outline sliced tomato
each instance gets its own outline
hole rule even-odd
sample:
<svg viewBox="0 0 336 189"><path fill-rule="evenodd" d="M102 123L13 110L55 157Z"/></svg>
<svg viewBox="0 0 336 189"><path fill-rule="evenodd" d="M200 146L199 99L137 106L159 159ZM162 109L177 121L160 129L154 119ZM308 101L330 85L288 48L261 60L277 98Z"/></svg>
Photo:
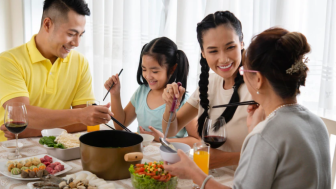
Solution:
<svg viewBox="0 0 336 189"><path fill-rule="evenodd" d="M168 182L171 178L171 176L168 172L167 177L166 181Z"/></svg>
<svg viewBox="0 0 336 189"><path fill-rule="evenodd" d="M143 167L141 168L136 169L135 173L142 172L146 171L145 170Z"/></svg>
<svg viewBox="0 0 336 189"><path fill-rule="evenodd" d="M158 166L157 164L157 168L163 168L163 166L159 164Z"/></svg>
<svg viewBox="0 0 336 189"><path fill-rule="evenodd" d="M166 181L166 176L162 175L160 179L158 180L164 182Z"/></svg>
<svg viewBox="0 0 336 189"><path fill-rule="evenodd" d="M146 175L153 176L157 175L153 172L151 173L146 173Z"/></svg>
<svg viewBox="0 0 336 189"><path fill-rule="evenodd" d="M161 176L159 174L158 176L153 176L152 178L156 179L154 180L159 180Z"/></svg>
<svg viewBox="0 0 336 189"><path fill-rule="evenodd" d="M141 175L145 175L145 172L139 172L136 174Z"/></svg>
<svg viewBox="0 0 336 189"><path fill-rule="evenodd" d="M144 167L144 164L136 164L136 167Z"/></svg>

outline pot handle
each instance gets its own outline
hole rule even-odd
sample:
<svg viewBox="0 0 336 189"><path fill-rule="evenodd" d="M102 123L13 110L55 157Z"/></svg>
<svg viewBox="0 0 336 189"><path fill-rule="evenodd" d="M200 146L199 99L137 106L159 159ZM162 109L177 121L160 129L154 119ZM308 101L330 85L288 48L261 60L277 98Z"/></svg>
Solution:
<svg viewBox="0 0 336 189"><path fill-rule="evenodd" d="M128 153L124 155L124 160L127 162L131 162L138 161L143 159L143 153L141 152L131 152L133 153Z"/></svg>

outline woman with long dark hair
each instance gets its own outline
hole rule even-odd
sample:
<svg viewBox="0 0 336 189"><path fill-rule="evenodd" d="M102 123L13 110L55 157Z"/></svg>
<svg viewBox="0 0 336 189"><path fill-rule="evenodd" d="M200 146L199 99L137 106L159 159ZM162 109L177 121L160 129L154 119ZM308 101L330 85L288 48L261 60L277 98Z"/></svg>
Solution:
<svg viewBox="0 0 336 189"><path fill-rule="evenodd" d="M217 149L211 149L210 162L210 168L233 165L237 165L239 160L241 147L244 139L248 133L246 126L247 106L232 107L211 109L212 106L234 102L246 101L251 100L251 96L248 91L242 77L238 73L238 69L241 64L241 55L244 48L242 28L241 22L230 11L219 11L205 17L197 26L197 37L201 50L201 58L200 62L201 68L199 87L188 100L186 104L180 109L171 125L168 136L173 136L193 119L198 116L198 130L199 136L202 136L202 131L204 122L207 116L214 120L222 116L225 118L227 135L226 142ZM163 116L162 126L165 132L166 122L169 116L169 108L175 95L181 99L182 95L185 90L181 86L179 90L174 82L173 84L167 85L163 97L166 103L166 110ZM216 73L209 74L210 69Z"/></svg>
<svg viewBox="0 0 336 189"><path fill-rule="evenodd" d="M187 88L187 78L189 70L189 65L188 60L184 52L178 49L175 43L167 37L160 37L153 40L147 44L144 45L141 52L137 75L137 81L140 85L132 97L127 106L123 109L120 97L120 84L118 74L114 75L105 82L105 87L108 91L113 82L115 84L110 91L111 99L111 108L114 113L114 117L126 126L130 125L136 117L139 125L137 132L155 135L155 140L159 142L159 137L163 137L161 122L163 113L165 109L165 104L162 98L163 91L166 85L175 82L181 82L183 87ZM166 139L171 142L183 142L191 145L199 140L196 129L194 125L197 120L193 120L189 125L182 129L170 139ZM188 98L188 94L184 94L181 99L181 106L185 103ZM115 124L116 129L123 129L116 124Z"/></svg>
<svg viewBox="0 0 336 189"><path fill-rule="evenodd" d="M247 51L243 65L239 70L253 99L261 105L252 107L249 114L250 126L250 131L243 144L241 157L235 175L233 189L272 189L281 188L292 189L296 188L315 189L326 189L331 187L331 171L329 147L329 136L325 125L320 118L298 103L296 97L300 92L300 87L305 85L308 68L306 64L308 59L305 55L310 51L310 47L305 36L297 32L290 32L281 28L271 28L254 37ZM228 187L221 185L209 176L205 175L189 157L179 150L181 161L173 165L165 165L165 170L182 178L190 178L200 186L207 189L220 188L227 189Z"/></svg>

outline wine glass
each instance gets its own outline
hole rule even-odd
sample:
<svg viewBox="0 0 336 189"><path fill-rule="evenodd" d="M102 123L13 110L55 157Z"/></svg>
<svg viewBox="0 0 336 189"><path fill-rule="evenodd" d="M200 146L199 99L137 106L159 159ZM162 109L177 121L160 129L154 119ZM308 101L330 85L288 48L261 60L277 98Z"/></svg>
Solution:
<svg viewBox="0 0 336 189"><path fill-rule="evenodd" d="M223 145L226 141L226 132L225 123L226 125L225 118L222 116L220 116L217 120L213 120L208 117L206 119L204 123L203 129L202 138L205 143L209 143L211 148L217 148Z"/></svg>
<svg viewBox="0 0 336 189"><path fill-rule="evenodd" d="M209 117L207 117L204 123L202 135L202 138L204 142L210 144L210 147L213 148L217 148L223 145L226 141L226 130L225 123L226 125L225 118L222 116L221 116L215 120L213 120ZM214 176L216 176L217 172L216 169L211 169L210 172Z"/></svg>
<svg viewBox="0 0 336 189"><path fill-rule="evenodd" d="M22 157L19 152L18 143L18 134L24 131L26 128L28 124L28 120L26 108L25 104L20 102L13 102L7 104L5 109L4 120L5 127L12 133L15 134L16 138L16 151L15 155L12 159L18 159Z"/></svg>

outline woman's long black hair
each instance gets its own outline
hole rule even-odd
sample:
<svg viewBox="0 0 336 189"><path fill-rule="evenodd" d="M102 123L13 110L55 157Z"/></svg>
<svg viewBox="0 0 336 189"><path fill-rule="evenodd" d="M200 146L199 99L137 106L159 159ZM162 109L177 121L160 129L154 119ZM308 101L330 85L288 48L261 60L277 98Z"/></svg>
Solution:
<svg viewBox="0 0 336 189"><path fill-rule="evenodd" d="M212 28L216 28L218 26L223 25L227 25L233 28L236 33L239 37L239 41L242 42L243 40L242 26L240 21L236 18L234 14L228 11L218 11L213 14L207 15L201 22L197 24L197 38L203 52L203 33ZM201 53L201 58L200 63L201 67L201 71L199 83L199 89L200 105L203 107L204 111L198 119L198 132L201 137L202 135L203 125L205 120L208 115L209 107L208 93L209 75L209 66L205 58L204 59ZM235 79L234 91L229 103L235 102L239 102L239 98L238 89L240 85L244 82L243 77L238 73ZM225 118L227 124L232 118L235 112L237 107L227 107L221 115ZM215 130L219 129L220 126L217 121L215 124Z"/></svg>
<svg viewBox="0 0 336 189"><path fill-rule="evenodd" d="M148 85L147 81L144 78L142 74L142 55L148 55L154 58L158 61L159 65L167 67L167 75L169 79L167 84L170 84L174 82L181 82L183 87L187 90L187 78L189 71L189 63L187 58L185 54L182 50L178 50L177 45L173 41L166 37L161 37L155 39L144 45L141 52L139 64L137 74L137 81L139 85L143 84ZM175 71L173 73L173 67L177 64ZM185 93L181 100L182 102L185 97Z"/></svg>

